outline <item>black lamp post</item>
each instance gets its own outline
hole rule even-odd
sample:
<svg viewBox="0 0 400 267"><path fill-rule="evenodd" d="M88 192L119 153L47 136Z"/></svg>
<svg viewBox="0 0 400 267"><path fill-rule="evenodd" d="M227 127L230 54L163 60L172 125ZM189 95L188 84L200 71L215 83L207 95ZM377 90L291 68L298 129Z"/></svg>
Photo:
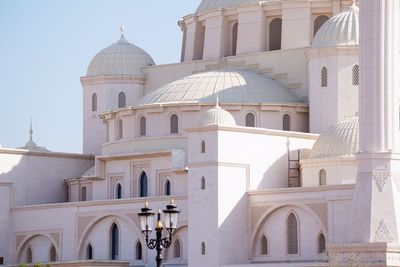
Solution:
<svg viewBox="0 0 400 267"><path fill-rule="evenodd" d="M161 210L158 211L157 216L157 220L155 229L156 233L156 238L150 239L149 237L152 231L154 221L154 217L155 213L148 207L148 203L145 203L145 207L141 209L141 211L138 215L140 220L142 233L144 234L146 242L147 247L150 249L156 249L157 253L156 259L157 267L162 267L163 256L162 255L163 248L168 248L171 244L173 234L176 229L178 220L178 216L180 211L175 204L173 200L171 200L171 203L167 205L165 210L163 210L164 216L165 216L164 220L165 226L168 233L168 237L163 237L163 225L161 219Z"/></svg>

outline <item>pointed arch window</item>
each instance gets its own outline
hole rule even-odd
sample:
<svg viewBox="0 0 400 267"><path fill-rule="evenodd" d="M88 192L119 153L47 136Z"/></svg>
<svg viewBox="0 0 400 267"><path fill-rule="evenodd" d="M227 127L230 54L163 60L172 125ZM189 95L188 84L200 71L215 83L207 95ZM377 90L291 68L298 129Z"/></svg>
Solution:
<svg viewBox="0 0 400 267"><path fill-rule="evenodd" d="M118 108L122 108L126 107L126 94L124 92L120 92L118 96Z"/></svg>
<svg viewBox="0 0 400 267"><path fill-rule="evenodd" d="M204 139L201 143L201 153L205 153L206 151L206 145Z"/></svg>
<svg viewBox="0 0 400 267"><path fill-rule="evenodd" d="M122 187L120 183L117 183L115 189L115 198L118 199L122 199Z"/></svg>
<svg viewBox="0 0 400 267"><path fill-rule="evenodd" d="M326 185L326 173L325 169L321 169L319 172L319 186L323 186Z"/></svg>
<svg viewBox="0 0 400 267"><path fill-rule="evenodd" d="M237 54L237 49L238 33L238 24L237 22L233 25L232 32L232 51L231 55L234 56Z"/></svg>
<svg viewBox="0 0 400 267"><path fill-rule="evenodd" d="M316 35L318 31L327 20L329 20L329 17L325 15L320 15L322 16L318 16L314 21L314 36Z"/></svg>
<svg viewBox="0 0 400 267"><path fill-rule="evenodd" d="M255 127L255 115L252 113L247 113L246 117L245 118L245 126L248 127Z"/></svg>
<svg viewBox="0 0 400 267"><path fill-rule="evenodd" d="M177 115L176 114L172 114L174 115L171 115L170 120L170 133L173 134L177 134L179 130L179 120Z"/></svg>
<svg viewBox="0 0 400 267"><path fill-rule="evenodd" d="M359 74L360 70L359 69L359 65L355 65L354 67L353 65L352 74L352 83L354 86L358 86L359 84Z"/></svg>
<svg viewBox="0 0 400 267"><path fill-rule="evenodd" d="M98 94L94 93L92 95L92 111L97 111L97 95Z"/></svg>
<svg viewBox="0 0 400 267"><path fill-rule="evenodd" d="M87 248L86 249L86 259L91 260L93 259L93 249L91 244L88 244Z"/></svg>
<svg viewBox="0 0 400 267"><path fill-rule="evenodd" d="M31 247L28 247L26 251L26 263L32 263L33 261L33 255Z"/></svg>
<svg viewBox="0 0 400 267"><path fill-rule="evenodd" d="M206 246L204 242L202 242L201 245L201 255L205 255L206 253Z"/></svg>
<svg viewBox="0 0 400 267"><path fill-rule="evenodd" d="M298 254L298 224L296 216L292 213L289 214L287 221L287 254Z"/></svg>
<svg viewBox="0 0 400 267"><path fill-rule="evenodd" d="M81 201L86 201L87 199L87 190L85 186L81 188Z"/></svg>
<svg viewBox="0 0 400 267"><path fill-rule="evenodd" d="M201 179L201 190L205 190L206 186L206 183L204 175Z"/></svg>
<svg viewBox="0 0 400 267"><path fill-rule="evenodd" d="M290 131L291 129L291 118L289 114L284 114L283 118L282 119L282 127L283 131Z"/></svg>
<svg viewBox="0 0 400 267"><path fill-rule="evenodd" d="M324 253L325 253L326 249L326 241L325 237L323 233L320 233L318 239L318 252L319 254Z"/></svg>
<svg viewBox="0 0 400 267"><path fill-rule="evenodd" d="M164 195L168 196L171 195L171 184L168 178L165 182L164 187Z"/></svg>
<svg viewBox="0 0 400 267"><path fill-rule="evenodd" d="M49 257L49 261L52 262L56 262L57 260L57 253L55 247L52 245L50 249Z"/></svg>
<svg viewBox="0 0 400 267"><path fill-rule="evenodd" d="M143 260L143 254L142 245L140 241L139 240L136 244L136 260Z"/></svg>
<svg viewBox="0 0 400 267"><path fill-rule="evenodd" d="M179 239L176 239L174 243L174 258L181 258L181 241L180 243Z"/></svg>
<svg viewBox="0 0 400 267"><path fill-rule="evenodd" d="M139 120L139 135L142 136L146 136L146 118L143 116L141 116Z"/></svg>
<svg viewBox="0 0 400 267"><path fill-rule="evenodd" d="M326 67L323 67L321 71L321 87L327 87L328 85L328 71Z"/></svg>
<svg viewBox="0 0 400 267"><path fill-rule="evenodd" d="M147 174L144 172L143 171L140 177L139 184L139 196L142 197L147 197L148 195L148 181Z"/></svg>
<svg viewBox="0 0 400 267"><path fill-rule="evenodd" d="M117 140L121 140L123 137L123 123L122 119L119 119L118 122L118 127Z"/></svg>
<svg viewBox="0 0 400 267"><path fill-rule="evenodd" d="M275 18L270 22L269 29L269 50L271 51L276 50L280 50L281 48L282 28L282 19L280 18Z"/></svg>
<svg viewBox="0 0 400 267"><path fill-rule="evenodd" d="M261 238L260 242L261 254L262 255L268 255L268 244L267 239L264 234Z"/></svg>
<svg viewBox="0 0 400 267"><path fill-rule="evenodd" d="M116 223L113 223L110 232L110 252L111 260L118 260L119 254L119 231L118 227Z"/></svg>

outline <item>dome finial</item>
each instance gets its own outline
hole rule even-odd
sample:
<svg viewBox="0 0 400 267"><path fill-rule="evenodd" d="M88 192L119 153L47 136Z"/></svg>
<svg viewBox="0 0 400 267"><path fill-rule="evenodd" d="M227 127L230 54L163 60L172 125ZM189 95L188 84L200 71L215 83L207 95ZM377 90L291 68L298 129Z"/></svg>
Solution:
<svg viewBox="0 0 400 267"><path fill-rule="evenodd" d="M216 103L215 107L219 108L220 107L219 104L219 96L217 92L216 97Z"/></svg>
<svg viewBox="0 0 400 267"><path fill-rule="evenodd" d="M121 37L125 36L124 35L125 28L123 23L123 19L121 16L121 22L120 27Z"/></svg>
<svg viewBox="0 0 400 267"><path fill-rule="evenodd" d="M32 122L32 115L30 118L30 128L29 133L30 137L29 139L32 143L33 139L33 135Z"/></svg>
<svg viewBox="0 0 400 267"><path fill-rule="evenodd" d="M352 0L352 6L356 6L356 0Z"/></svg>

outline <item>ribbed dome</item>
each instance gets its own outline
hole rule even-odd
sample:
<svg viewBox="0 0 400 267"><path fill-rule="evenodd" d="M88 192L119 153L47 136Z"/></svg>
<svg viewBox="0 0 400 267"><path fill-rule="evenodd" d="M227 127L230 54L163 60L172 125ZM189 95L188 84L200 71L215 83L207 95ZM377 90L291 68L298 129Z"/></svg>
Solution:
<svg viewBox="0 0 400 267"><path fill-rule="evenodd" d="M313 48L317 48L333 46L350 46L359 44L359 8L355 5L353 5L346 10L347 11L342 12L326 21L323 25L319 30L314 38L312 46Z"/></svg>
<svg viewBox="0 0 400 267"><path fill-rule="evenodd" d="M328 129L327 131L320 135L313 147L309 157L311 159L325 158L338 157L349 157L354 156L358 153L359 149L359 117L353 117L345 120L336 124Z"/></svg>
<svg viewBox="0 0 400 267"><path fill-rule="evenodd" d="M200 13L207 10L222 8L227 8L243 4L253 3L257 3L262 1L260 0L203 0L196 11L196 13Z"/></svg>
<svg viewBox="0 0 400 267"><path fill-rule="evenodd" d="M236 123L234 118L231 113L223 109L219 106L217 104L217 106L209 110L203 114L200 120L199 125L200 127L205 126L211 125L230 126L236 126Z"/></svg>
<svg viewBox="0 0 400 267"><path fill-rule="evenodd" d="M128 42L122 35L118 42L102 50L97 54L95 56L90 63L87 72L87 76L110 75L124 75L143 76L142 69L143 67L150 66L155 64L150 55L142 49Z"/></svg>
<svg viewBox="0 0 400 267"><path fill-rule="evenodd" d="M251 71L245 70L222 69L222 70L199 73L183 78L161 87L152 93L145 96L136 103L137 106L144 105L154 105L188 103L215 103L215 94L218 94L221 103L251 103L258 104L262 103L285 104L300 104L299 99L280 83L265 76Z"/></svg>

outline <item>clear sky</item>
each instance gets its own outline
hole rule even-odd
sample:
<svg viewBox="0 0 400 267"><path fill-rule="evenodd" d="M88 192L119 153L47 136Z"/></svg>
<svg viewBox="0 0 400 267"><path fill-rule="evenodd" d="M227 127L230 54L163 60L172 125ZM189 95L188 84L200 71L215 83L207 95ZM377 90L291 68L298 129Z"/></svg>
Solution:
<svg viewBox="0 0 400 267"><path fill-rule="evenodd" d="M82 89L79 78L85 75L88 64L94 55L102 49L117 41L120 35L119 28L122 16L125 27L125 38L146 50L158 64L176 62L180 61L180 54L182 35L177 23L183 16L193 13L201 0L33 0L0 0L0 145L7 147L23 146L28 139L29 121L31 115L33 119L34 141L38 144L54 151L73 152L82 152Z"/></svg>

